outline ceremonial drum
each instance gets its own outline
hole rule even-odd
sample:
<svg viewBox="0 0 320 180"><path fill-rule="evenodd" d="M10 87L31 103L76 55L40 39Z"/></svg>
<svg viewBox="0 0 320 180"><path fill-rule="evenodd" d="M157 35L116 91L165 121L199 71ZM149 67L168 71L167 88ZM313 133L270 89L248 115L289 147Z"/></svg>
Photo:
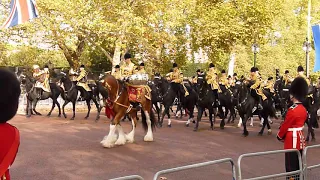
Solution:
<svg viewBox="0 0 320 180"><path fill-rule="evenodd" d="M135 75L131 75L129 78L129 84L136 85L147 85L148 79L148 74L133 74Z"/></svg>

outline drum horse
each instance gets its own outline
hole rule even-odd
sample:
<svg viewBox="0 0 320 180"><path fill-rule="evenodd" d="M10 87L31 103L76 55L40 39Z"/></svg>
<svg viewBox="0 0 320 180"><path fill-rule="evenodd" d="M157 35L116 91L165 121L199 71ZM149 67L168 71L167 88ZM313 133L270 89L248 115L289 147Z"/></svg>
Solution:
<svg viewBox="0 0 320 180"><path fill-rule="evenodd" d="M106 103L108 107L105 108L111 110L112 120L110 126L109 134L101 141L102 146L109 148L113 147L115 145L123 145L127 142L132 144L134 141L135 130L137 122L137 113L138 109L133 107L130 102L139 103L141 104L141 108L142 124L144 128L147 132L144 137L144 141L153 141L153 130L155 129L156 123L155 116L152 109L151 95L147 85L133 85L126 82L121 81L117 79L111 75L105 75L102 85L105 87L108 93L108 99ZM126 135L124 132L120 123L121 119L127 114L132 118L132 129L130 133ZM142 75L134 75L128 80L135 80L137 79L141 80ZM106 113L108 117L108 114L106 109ZM118 130L118 136L116 135ZM132 96L137 95L132 98Z"/></svg>

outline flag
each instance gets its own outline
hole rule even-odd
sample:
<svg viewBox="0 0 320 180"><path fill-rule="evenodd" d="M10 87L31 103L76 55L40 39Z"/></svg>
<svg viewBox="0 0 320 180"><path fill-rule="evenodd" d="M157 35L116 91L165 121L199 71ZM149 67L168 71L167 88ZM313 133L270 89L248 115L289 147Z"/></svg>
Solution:
<svg viewBox="0 0 320 180"><path fill-rule="evenodd" d="M234 71L235 57L235 53L232 53L230 57L230 59L228 69L228 75L233 76Z"/></svg>
<svg viewBox="0 0 320 180"><path fill-rule="evenodd" d="M320 25L316 25L312 26L312 28L314 41L315 53L315 63L313 72L316 72L320 70Z"/></svg>
<svg viewBox="0 0 320 180"><path fill-rule="evenodd" d="M1 28L7 28L15 26L26 22L34 18L38 17L38 12L35 0L11 0L10 7L10 12L9 16Z"/></svg>

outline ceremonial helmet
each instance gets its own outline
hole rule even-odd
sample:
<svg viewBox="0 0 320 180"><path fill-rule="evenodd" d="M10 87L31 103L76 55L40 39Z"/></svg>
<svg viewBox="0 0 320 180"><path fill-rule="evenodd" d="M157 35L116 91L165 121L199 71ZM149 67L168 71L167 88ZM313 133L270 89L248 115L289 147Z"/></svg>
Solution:
<svg viewBox="0 0 320 180"><path fill-rule="evenodd" d="M297 71L298 72L303 72L304 70L302 66L298 66Z"/></svg>
<svg viewBox="0 0 320 180"><path fill-rule="evenodd" d="M209 68L214 68L216 66L212 63L210 63L209 66Z"/></svg>
<svg viewBox="0 0 320 180"><path fill-rule="evenodd" d="M83 64L79 67L81 68L85 68L85 66Z"/></svg>
<svg viewBox="0 0 320 180"><path fill-rule="evenodd" d="M125 52L124 59L126 60L127 59L131 59L131 54L127 52L126 54Z"/></svg>
<svg viewBox="0 0 320 180"><path fill-rule="evenodd" d="M273 80L273 77L269 77L268 80L269 82L269 80Z"/></svg>
<svg viewBox="0 0 320 180"><path fill-rule="evenodd" d="M33 65L33 69L35 70L40 68L40 66L38 65Z"/></svg>
<svg viewBox="0 0 320 180"><path fill-rule="evenodd" d="M255 68L255 72L259 71L259 70L256 66Z"/></svg>
<svg viewBox="0 0 320 180"><path fill-rule="evenodd" d="M287 70L285 70L285 74L288 74L290 72Z"/></svg>
<svg viewBox="0 0 320 180"><path fill-rule="evenodd" d="M145 64L142 62L142 64L141 62L139 66L143 66L144 68Z"/></svg>
<svg viewBox="0 0 320 180"><path fill-rule="evenodd" d="M178 67L178 64L177 63L173 63L172 66L174 68Z"/></svg>
<svg viewBox="0 0 320 180"><path fill-rule="evenodd" d="M45 65L44 68L49 68L49 66L47 65Z"/></svg>
<svg viewBox="0 0 320 180"><path fill-rule="evenodd" d="M173 72L173 69L170 69L170 72Z"/></svg>
<svg viewBox="0 0 320 180"><path fill-rule="evenodd" d="M199 69L198 68L196 72L199 73L202 71Z"/></svg>
<svg viewBox="0 0 320 180"><path fill-rule="evenodd" d="M120 66L118 65L116 65L115 68L120 68Z"/></svg>
<svg viewBox="0 0 320 180"><path fill-rule="evenodd" d="M303 101L306 96L308 92L308 85L306 81L303 77L299 77L295 78L293 82L292 82L290 87L289 92L293 97L300 101Z"/></svg>
<svg viewBox="0 0 320 180"><path fill-rule="evenodd" d="M223 69L221 72L222 74L227 72Z"/></svg>
<svg viewBox="0 0 320 180"><path fill-rule="evenodd" d="M256 72L256 68L254 67L252 67L250 71L251 72Z"/></svg>

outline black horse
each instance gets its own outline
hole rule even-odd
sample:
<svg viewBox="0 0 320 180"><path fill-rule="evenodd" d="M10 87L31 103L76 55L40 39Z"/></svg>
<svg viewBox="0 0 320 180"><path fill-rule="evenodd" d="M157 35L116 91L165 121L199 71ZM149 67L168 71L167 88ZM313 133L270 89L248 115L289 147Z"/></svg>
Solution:
<svg viewBox="0 0 320 180"><path fill-rule="evenodd" d="M177 95L176 93L169 82L161 76L157 75L159 76L155 76L154 81L155 86L157 86L160 90L160 91L162 98L162 103L164 107L164 110L160 119L159 122L160 127L162 127L164 116L167 115L168 117L168 126L171 127L170 111L171 107L172 106ZM193 121L193 113L196 101L196 92L193 90L191 86L187 86L187 91L188 89L189 94L187 97L183 97L181 100L182 108L188 111L189 115L189 118L187 124L191 121Z"/></svg>
<svg viewBox="0 0 320 180"><path fill-rule="evenodd" d="M33 112L37 115L41 115L40 113L36 111L36 107L39 100L45 100L49 98L51 98L53 102L52 107L47 116L51 116L52 112L56 105L58 106L59 112L58 117L62 116L61 115L61 110L60 105L57 99L61 93L61 89L58 87L56 83L50 83L50 88L51 92L48 92L44 91L39 99L37 91L35 84L36 80L32 77L27 75L21 74L20 73L19 77L21 84L25 87L25 91L27 92L27 109L26 113L27 117L32 117L30 116L34 113Z"/></svg>
<svg viewBox="0 0 320 180"><path fill-rule="evenodd" d="M243 124L243 136L247 137L249 133L247 129L247 125L246 124L248 119L252 116L253 112L252 111L255 106L255 100L251 94L250 88L250 82L249 84L244 81L239 84L236 85L239 90L238 91L238 96L237 94L238 100L238 107L239 114L243 121L242 126ZM270 134L271 132L271 128L268 119L268 117L275 117L275 112L273 107L273 103L271 95L264 91L267 97L267 99L262 102L262 105L263 109L258 111L259 116L264 119L264 121L261 130L259 131L259 135L262 135L266 125Z"/></svg>
<svg viewBox="0 0 320 180"><path fill-rule="evenodd" d="M151 94L152 104L155 109L156 112L158 116L158 119L160 119L160 115L162 111L162 107L161 102L163 101L163 97L162 97L160 88L158 86L157 87L153 81L148 81L148 85L151 89ZM159 77L158 75L157 77Z"/></svg>
<svg viewBox="0 0 320 180"><path fill-rule="evenodd" d="M229 111L230 111L230 115L228 120L227 122L229 123L232 117L232 121L230 122L234 122L235 118L235 109L236 101L233 93L230 89L226 89L225 87L220 85L220 89L223 91L218 95L220 104L218 110L219 108L219 114L221 115L221 119L220 128L223 129L224 129L225 123L225 119L227 116ZM225 113L223 113L222 108L223 106L225 109Z"/></svg>
<svg viewBox="0 0 320 180"><path fill-rule="evenodd" d="M214 107L215 97L211 89L211 86L207 83L205 79L205 75L199 75L197 79L197 86L198 97L197 101L198 113L196 124L194 130L195 131L197 131L199 127L199 123L201 120L203 113L206 110L204 109L208 109L209 113L209 118L211 126L210 126L212 130L214 129L214 125L216 113L216 111Z"/></svg>
<svg viewBox="0 0 320 180"><path fill-rule="evenodd" d="M72 82L66 74L62 72L60 75L60 82L63 86L64 87L64 91L61 95L62 97L65 101L62 108L64 117L67 118L67 116L64 109L66 105L70 102L72 102L73 108L73 115L71 119L72 120L74 120L75 116L75 107L78 97L78 92L80 88L73 82ZM96 119L97 121L100 117L100 112L101 110L97 101L95 97L94 96L93 91L83 91L83 97L86 102L88 109L87 115L86 115L85 119L87 119L88 118L90 113L91 107L90 101L93 100L98 112L97 115Z"/></svg>

